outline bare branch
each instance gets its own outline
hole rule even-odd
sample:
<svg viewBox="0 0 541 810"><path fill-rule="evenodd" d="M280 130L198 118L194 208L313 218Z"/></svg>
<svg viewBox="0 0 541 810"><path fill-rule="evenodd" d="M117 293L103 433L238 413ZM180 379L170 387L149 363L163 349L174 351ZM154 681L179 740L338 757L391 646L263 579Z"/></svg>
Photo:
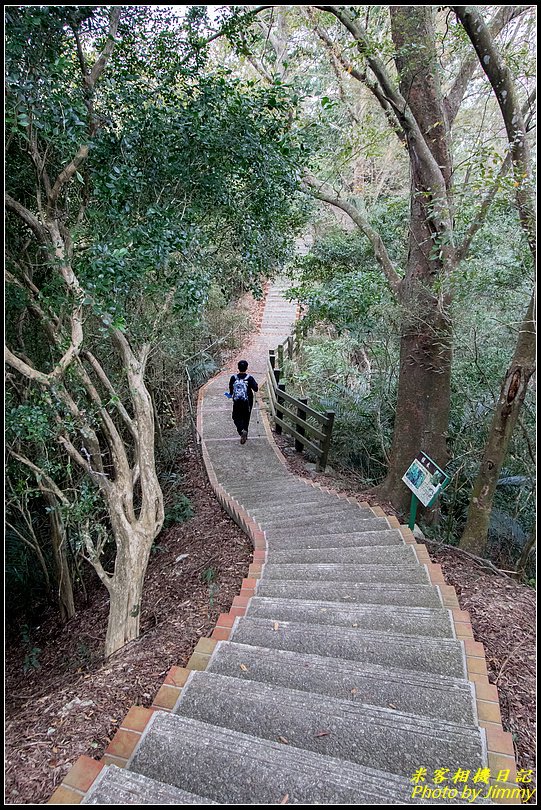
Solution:
<svg viewBox="0 0 541 810"><path fill-rule="evenodd" d="M34 472L36 476L45 481L49 489L65 506L69 506L70 502L56 484L44 470L32 462L26 457L12 450L8 450L9 454L18 461L26 466Z"/></svg>
<svg viewBox="0 0 541 810"><path fill-rule="evenodd" d="M52 208L55 204L62 188L73 176L76 172L81 164L87 157L89 153L89 146L86 144L81 146L72 161L60 173L57 178L51 191L49 198L49 203Z"/></svg>
<svg viewBox="0 0 541 810"><path fill-rule="evenodd" d="M105 494L108 494L111 490L112 485L105 474L93 469L89 461L84 458L77 450L73 444L66 435L61 435L58 439L59 443L63 446L68 454L94 481Z"/></svg>
<svg viewBox="0 0 541 810"><path fill-rule="evenodd" d="M117 393L114 387L108 378L99 362L90 351L86 351L81 354L89 362L98 378L108 392L110 393L114 400L114 404L133 437L137 440L138 436L134 423L126 410Z"/></svg>
<svg viewBox="0 0 541 810"><path fill-rule="evenodd" d="M87 559L95 569L98 576L103 583L110 592L114 578L114 577L108 574L103 567L99 557L99 551L94 545L91 538L88 523L80 529L80 533L83 538L88 555Z"/></svg>
<svg viewBox="0 0 541 810"><path fill-rule="evenodd" d="M458 247L456 253L457 263L463 260L467 254L471 245L472 240L483 224L494 199L501 185L503 178L508 171L511 165L511 154L509 151L505 159L502 164L493 185L484 198L468 231L461 246ZM526 117L524 122L527 129L533 115L532 105L535 98L535 89L529 97L522 109L522 112Z"/></svg>
<svg viewBox="0 0 541 810"><path fill-rule="evenodd" d="M46 244L48 241L48 235L47 230L43 224L37 219L37 217L24 206L14 199L9 194L5 194L5 205L6 209L18 215L33 232L37 237L39 241Z"/></svg>
<svg viewBox="0 0 541 810"><path fill-rule="evenodd" d="M86 83L89 88L93 89L104 69L114 47L122 6L112 7L110 19L110 25L106 44L97 59L89 74L87 73Z"/></svg>
<svg viewBox="0 0 541 810"><path fill-rule="evenodd" d="M362 71L358 69L350 62L346 58L343 53L331 39L325 30L316 23L312 10L309 8L305 11L313 24L315 32L324 44L326 48L333 60L333 67L336 61L340 64L346 73L365 85L372 93L376 98L385 114L389 124L401 142L405 144L405 135L403 130L400 126L390 104L385 96L381 87L377 81L369 78L366 70Z"/></svg>
<svg viewBox="0 0 541 810"><path fill-rule="evenodd" d="M479 61L475 53L469 53L459 67L457 76L444 101L445 109L449 128L453 124L468 85L475 71L479 66ZM498 10L488 25L492 37L496 37L508 24L533 6L499 6Z"/></svg>
<svg viewBox="0 0 541 810"><path fill-rule="evenodd" d="M472 6L456 6L452 7L467 33L477 54L480 63L492 87L500 108L506 129L514 172L516 191L516 200L520 218L534 261L536 256L535 207L535 196L531 161L524 117L519 101L513 77L496 45L490 32L477 8Z"/></svg>
<svg viewBox="0 0 541 810"><path fill-rule="evenodd" d="M377 260L394 294L398 295L401 279L396 271L383 242L380 235L371 227L368 221L353 204L341 199L333 190L309 174L305 174L303 191L319 199L337 207L345 212L368 238L372 245Z"/></svg>

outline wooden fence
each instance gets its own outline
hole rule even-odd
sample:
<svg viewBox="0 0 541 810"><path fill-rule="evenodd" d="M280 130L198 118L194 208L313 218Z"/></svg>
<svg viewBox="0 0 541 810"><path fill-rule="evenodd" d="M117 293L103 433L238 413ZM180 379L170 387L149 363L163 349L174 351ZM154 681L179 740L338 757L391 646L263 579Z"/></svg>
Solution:
<svg viewBox="0 0 541 810"><path fill-rule="evenodd" d="M326 467L335 415L333 411L321 412L309 406L306 399L298 399L285 392L285 384L280 383L285 351L290 360L294 355L296 346L292 335L274 350L269 350L266 376L269 408L278 434L284 431L295 438L295 450L300 451L306 448L317 458L316 469L322 472Z"/></svg>

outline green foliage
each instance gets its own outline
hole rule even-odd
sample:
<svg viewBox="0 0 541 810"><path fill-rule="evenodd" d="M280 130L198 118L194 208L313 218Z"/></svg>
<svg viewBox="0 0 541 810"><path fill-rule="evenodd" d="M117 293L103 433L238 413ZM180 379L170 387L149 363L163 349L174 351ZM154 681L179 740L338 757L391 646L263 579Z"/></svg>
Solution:
<svg viewBox="0 0 541 810"><path fill-rule="evenodd" d="M177 495L174 502L166 507L165 511L164 528L168 528L173 525L177 525L185 522L195 515L190 499L183 495Z"/></svg>
<svg viewBox="0 0 541 810"><path fill-rule="evenodd" d="M333 468L344 468L356 474L365 485L378 483L386 472L385 451L392 436L394 384L393 367L388 368L382 360L388 360L388 347L377 356L378 346L376 339L372 342L371 362L356 338L350 335L323 335L314 330L313 334L304 341L300 357L295 365L287 364L285 371L287 390L293 389L296 395L307 397L310 404L322 411L334 410L335 416L329 462Z"/></svg>
<svg viewBox="0 0 541 810"><path fill-rule="evenodd" d="M345 330L359 334L369 332L375 326L382 303L389 298L381 271L375 267L372 252L365 239L358 232L346 233L336 227L326 233L313 247L308 255L297 260L294 274L299 280L289 292L290 297L299 301L306 311L305 318L306 326L311 326L319 322L331 323L340 334Z"/></svg>
<svg viewBox="0 0 541 810"><path fill-rule="evenodd" d="M13 280L7 285L6 336L11 349L41 372L50 373L69 344L71 335L70 313L81 302L84 331L83 349L93 352L115 388L113 395L94 380L111 418L116 418L119 404L131 409L128 385L110 340L115 329L123 333L135 352L146 342L153 347L148 366L149 384L157 410L168 430L176 424L172 395L185 396L185 367L195 387L215 371L221 350L237 345L245 327L228 311L231 300L248 289L260 294L262 281L289 258L291 240L302 219L302 207L294 200L300 147L290 124L298 101L295 92L278 80L267 88L234 77L228 68L208 68L206 40L210 32L206 7L192 7L182 16L158 7L122 7L115 43L103 74L92 91L85 84L81 64L90 69L107 40L111 7L58 7L11 7L6 10L6 191L35 215L39 204L60 226L82 294L80 302L66 287L58 260L11 210L6 217L7 266ZM103 549L109 565L112 560L111 526L99 491L68 463L56 441L66 434L84 455L90 427L102 437L99 405L88 396L74 363L45 397L14 372L9 383L8 441L44 470L67 495L70 505L61 507L70 546L76 554L85 550L85 531ZM47 210L47 192L85 144L90 149L54 203L54 211ZM27 576L33 553L12 534L11 544L21 546L13 557L13 583ZM13 464L9 475L15 497L23 497L36 483ZM167 521L185 520L190 506L179 496L169 511ZM30 522L41 526L42 501L28 501ZM229 28L230 35L243 37L244 21L235 18ZM129 460L133 455L129 434L120 426ZM107 472L113 467L105 441L102 461ZM67 407L63 385L76 405ZM171 308L165 316L162 310L171 297ZM36 539L46 547L42 533Z"/></svg>
<svg viewBox="0 0 541 810"><path fill-rule="evenodd" d="M303 323L308 334L299 363L286 369L287 386L319 408L336 412L329 463L336 468L344 467L357 475L364 487L379 483L385 475L392 437L398 366L399 312L374 269L363 237L330 228L316 241L310 253L299 261L294 292L307 309ZM468 260L458 267L447 283L453 295L454 351L448 442L452 482L440 499L440 522L437 527L424 527L427 533L451 543L457 542L463 529L469 500L503 376L513 353L517 327L521 323L533 280L531 262L514 210L501 201L477 235ZM490 536L491 556L507 568L515 563L535 520L534 493L530 486L500 485L496 492ZM533 391L528 391L519 427L515 431L502 479L532 480L535 473L533 450L535 423ZM404 205L390 205L386 212L383 200L376 217L386 225L379 231L390 234L389 245L398 260L406 237L399 217Z"/></svg>

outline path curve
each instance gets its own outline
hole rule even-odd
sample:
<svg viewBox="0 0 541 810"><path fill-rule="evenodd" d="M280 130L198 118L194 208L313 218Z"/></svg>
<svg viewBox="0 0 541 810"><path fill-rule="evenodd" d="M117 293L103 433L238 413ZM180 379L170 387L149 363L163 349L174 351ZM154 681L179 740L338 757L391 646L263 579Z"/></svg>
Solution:
<svg viewBox="0 0 541 810"><path fill-rule="evenodd" d="M253 539L254 561L229 614L221 616L211 639L201 640L180 681L165 681L176 688L173 710L153 712L123 770L112 765L102 771L83 804L411 804L449 802L470 805L468 789L480 790L481 802L490 785L472 781L473 774L515 769L512 745L502 730L496 689L488 683L483 648L473 640L468 615L459 610L455 590L445 585L439 566L431 565L426 549L416 544L410 531L382 512L294 476L286 468L257 399L247 443L241 446L231 419L231 403L224 395L231 369L222 371L201 390L198 412L203 454L211 482L221 503ZM283 299L284 284L274 283L268 293L260 332L243 355L249 362L249 371L262 383L268 351L290 335L296 307ZM453 782L451 777L461 769L470 771L469 782ZM435 771L449 768L444 782L430 786ZM411 777L419 768L426 768L426 782L412 783Z"/></svg>

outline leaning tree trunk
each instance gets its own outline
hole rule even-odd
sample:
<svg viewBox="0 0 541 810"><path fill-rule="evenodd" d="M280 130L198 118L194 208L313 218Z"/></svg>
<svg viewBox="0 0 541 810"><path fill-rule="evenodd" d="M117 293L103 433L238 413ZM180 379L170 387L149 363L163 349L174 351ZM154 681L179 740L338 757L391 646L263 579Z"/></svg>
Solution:
<svg viewBox="0 0 541 810"><path fill-rule="evenodd" d="M59 512L59 504L54 495L40 487L49 506L49 521L51 532L51 539L55 573L56 587L56 593L62 623L66 622L75 615L75 607L73 594L72 579L68 560L66 528Z"/></svg>
<svg viewBox="0 0 541 810"><path fill-rule="evenodd" d="M452 349L451 344L452 326L449 311L450 299L437 291L437 287L452 267L453 253L448 241L449 229L444 237L436 228L434 210L438 203L427 189L431 187L431 170L425 158L420 155L417 140L408 131L407 140L411 169L410 239L406 274L397 291L403 310L397 404L389 466L386 478L376 490L379 497L389 501L403 513L407 510L411 494L401 479L418 452L422 449L442 467L449 461L446 441L450 406ZM425 6L390 7L393 39L397 52L396 61L399 72L400 89L440 170L448 191L451 180L451 160L437 58L434 47L433 9ZM427 521L435 514L433 510L424 514Z"/></svg>
<svg viewBox="0 0 541 810"><path fill-rule="evenodd" d="M510 440L526 394L528 383L534 371L535 365L535 348L534 305L535 297L533 293L524 321L521 326L513 359L505 377L492 421L479 472L472 493L465 528L458 547L480 556L485 556L493 500L501 469L508 451Z"/></svg>

